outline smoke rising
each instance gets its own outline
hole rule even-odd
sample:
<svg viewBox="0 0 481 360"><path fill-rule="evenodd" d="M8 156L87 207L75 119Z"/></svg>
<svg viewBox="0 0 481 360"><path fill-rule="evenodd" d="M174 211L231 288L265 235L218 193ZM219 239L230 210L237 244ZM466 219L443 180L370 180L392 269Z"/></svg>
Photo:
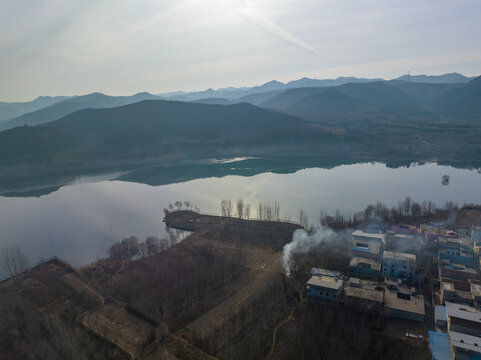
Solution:
<svg viewBox="0 0 481 360"><path fill-rule="evenodd" d="M294 265L293 254L302 254L307 252L314 247L324 243L332 243L341 238L341 234L333 231L332 229L324 227L320 227L310 234L303 229L299 229L294 232L293 235L292 241L284 246L283 251L283 266L286 274L289 278Z"/></svg>

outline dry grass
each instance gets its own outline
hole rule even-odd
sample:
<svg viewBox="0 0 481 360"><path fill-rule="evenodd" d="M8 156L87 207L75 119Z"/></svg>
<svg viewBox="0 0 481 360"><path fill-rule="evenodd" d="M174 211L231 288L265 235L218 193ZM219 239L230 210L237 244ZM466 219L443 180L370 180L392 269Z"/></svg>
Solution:
<svg viewBox="0 0 481 360"><path fill-rule="evenodd" d="M124 309L113 304L108 304L95 311L83 314L79 319L82 324L95 333L105 338L129 354L134 358L138 355L151 339L153 334L153 327L147 323L130 314Z"/></svg>

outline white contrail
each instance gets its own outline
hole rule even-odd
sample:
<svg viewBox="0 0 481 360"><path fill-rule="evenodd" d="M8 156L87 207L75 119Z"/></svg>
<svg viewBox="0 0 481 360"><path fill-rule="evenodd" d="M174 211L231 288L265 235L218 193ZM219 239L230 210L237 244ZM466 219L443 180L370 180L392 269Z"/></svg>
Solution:
<svg viewBox="0 0 481 360"><path fill-rule="evenodd" d="M283 29L270 19L260 12L250 0L244 0L245 6L240 10L242 14L261 27L276 36L288 42L308 51L317 55L318 53L316 49L302 41L293 35Z"/></svg>

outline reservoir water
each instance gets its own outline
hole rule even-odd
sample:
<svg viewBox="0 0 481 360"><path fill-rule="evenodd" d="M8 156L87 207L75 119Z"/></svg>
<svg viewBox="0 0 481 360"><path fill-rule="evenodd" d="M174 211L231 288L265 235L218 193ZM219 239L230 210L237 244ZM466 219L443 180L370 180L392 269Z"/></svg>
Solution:
<svg viewBox="0 0 481 360"><path fill-rule="evenodd" d="M221 199L230 199L234 201L241 198L252 205L251 217L256 217L256 211L259 201L277 201L280 205L281 218L297 220L300 208L307 212L311 223L316 223L320 209L332 213L338 210L346 214L361 210L367 205L380 201L391 207L407 195L417 201L431 200L441 207L447 200L459 203L481 203L481 173L475 169L461 169L434 164L412 165L408 167L390 168L379 162L335 166L331 168L314 168L298 169L282 172L259 171L242 175L228 175L216 173L210 177L208 171L199 176L189 175L192 180L173 182L176 178L163 178L162 185L151 185L157 183L146 180L144 184L137 176L126 180L104 180L109 177L82 178L38 197L12 195L0 197L0 248L19 245L32 263L55 254L76 266L84 265L106 255L108 248L115 242L133 234L142 240L149 235L162 236L167 235L162 220L164 208L177 201L187 201L198 206L203 213L219 214ZM241 160L224 164L234 173L246 164ZM442 175L449 175L449 185L442 185ZM152 180L152 170L149 175Z"/></svg>

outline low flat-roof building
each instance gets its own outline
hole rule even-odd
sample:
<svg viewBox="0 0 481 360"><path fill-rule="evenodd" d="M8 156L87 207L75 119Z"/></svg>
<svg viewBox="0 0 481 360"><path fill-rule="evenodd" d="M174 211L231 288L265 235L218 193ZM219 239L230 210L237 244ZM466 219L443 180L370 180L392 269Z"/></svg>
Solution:
<svg viewBox="0 0 481 360"><path fill-rule="evenodd" d="M462 247L458 249L446 249L440 250L439 255L439 259L448 259L450 264L459 264L473 266L474 264L474 260L473 253L472 249L467 250L467 249Z"/></svg>
<svg viewBox="0 0 481 360"><path fill-rule="evenodd" d="M474 304L476 308L480 309L481 305L481 281L477 280L469 280L470 286L470 291L473 298Z"/></svg>
<svg viewBox="0 0 481 360"><path fill-rule="evenodd" d="M384 290L382 286L377 283L372 281L362 280L358 278L351 277L347 282L347 284L344 289L344 304L348 307L355 310L376 313L380 312L382 309L384 297Z"/></svg>
<svg viewBox="0 0 481 360"><path fill-rule="evenodd" d="M321 301L338 302L340 298L342 292L343 286L343 282L342 278L338 277L334 277L322 275L313 275L309 280L306 285L306 289L307 299L311 301Z"/></svg>
<svg viewBox="0 0 481 360"><path fill-rule="evenodd" d="M420 239L417 234L413 234L401 233L398 234L391 232L387 234L386 243L386 250L399 252L406 253L410 253L415 254L419 249L421 244Z"/></svg>
<svg viewBox="0 0 481 360"><path fill-rule="evenodd" d="M374 259L379 261L382 253L382 248L385 243L385 235L377 233L370 233L364 232L360 230L355 230L352 234L352 246L351 248L353 256Z"/></svg>
<svg viewBox="0 0 481 360"><path fill-rule="evenodd" d="M455 360L477 360L481 359L481 338L453 331L449 331L449 336L451 345Z"/></svg>
<svg viewBox="0 0 481 360"><path fill-rule="evenodd" d="M412 234L416 234L418 233L418 229L414 226L406 225L399 224L401 225L393 225L391 228L392 231L397 233Z"/></svg>
<svg viewBox="0 0 481 360"><path fill-rule="evenodd" d="M311 275L320 276L334 277L334 278L338 277L338 278L342 277L342 273L338 271L336 271L325 269L313 267L312 269L311 267L310 273Z"/></svg>
<svg viewBox="0 0 481 360"><path fill-rule="evenodd" d="M479 278L478 275L474 269L467 269L463 271L459 270L456 270L445 267L441 267L439 270L440 276L442 278L446 278L450 279L463 281L467 281L471 279L477 280Z"/></svg>
<svg viewBox="0 0 481 360"><path fill-rule="evenodd" d="M479 337L481 336L481 312L475 308L459 304L448 302L446 302L446 310L448 318L448 327L449 331L457 332Z"/></svg>
<svg viewBox="0 0 481 360"><path fill-rule="evenodd" d="M410 288L398 285L398 283L394 281L385 281L384 304L384 310L386 315L388 316L423 322L425 313L424 304L424 299L422 295L417 293L414 288Z"/></svg>
<svg viewBox="0 0 481 360"><path fill-rule="evenodd" d="M355 241L372 241L381 243L385 244L385 242L386 234L365 232L361 230L355 230L352 234L352 239Z"/></svg>
<svg viewBox="0 0 481 360"><path fill-rule="evenodd" d="M447 323L448 319L447 316L446 307L444 306L439 305L435 305L435 325L445 330L447 329Z"/></svg>
<svg viewBox="0 0 481 360"><path fill-rule="evenodd" d="M416 262L416 256L412 254L394 252L390 251L384 251L383 256L382 273L384 277L393 278L412 279L417 267Z"/></svg>
<svg viewBox="0 0 481 360"><path fill-rule="evenodd" d="M379 278L381 271L381 263L373 259L357 257L353 257L350 262L349 267L349 276L354 277L369 279L375 279Z"/></svg>
<svg viewBox="0 0 481 360"><path fill-rule="evenodd" d="M456 285L450 282L441 282L441 293L443 302L448 302L471 306L473 305L473 297L469 289L469 283L467 283L468 287L468 291L459 289L456 288Z"/></svg>
<svg viewBox="0 0 481 360"><path fill-rule="evenodd" d="M448 335L432 331L429 331L429 344L432 355L433 360L453 360L453 355L451 349L449 337Z"/></svg>

